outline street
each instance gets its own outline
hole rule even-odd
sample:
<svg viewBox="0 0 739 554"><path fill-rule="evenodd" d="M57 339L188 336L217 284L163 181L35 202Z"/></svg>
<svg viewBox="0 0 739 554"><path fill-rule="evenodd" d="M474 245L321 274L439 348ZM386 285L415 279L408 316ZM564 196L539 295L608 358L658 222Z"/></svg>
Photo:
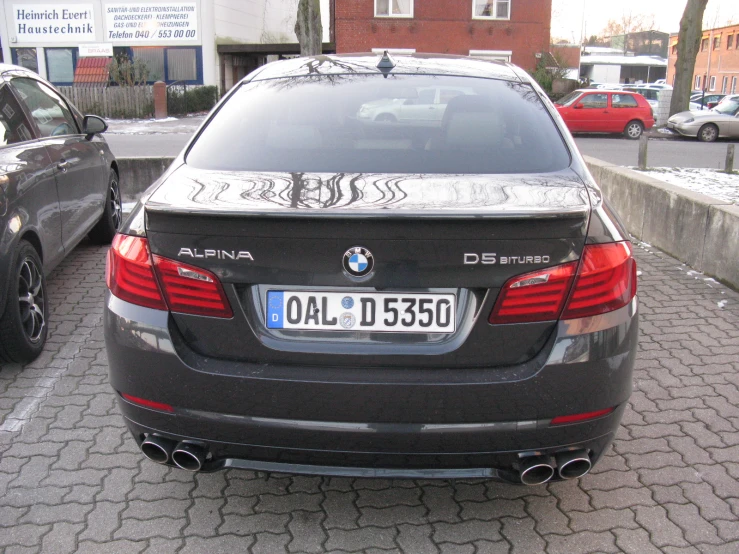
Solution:
<svg viewBox="0 0 739 554"><path fill-rule="evenodd" d="M111 129L105 136L114 154L119 157L144 156L174 156L178 154L202 120L202 117L193 117L177 121L162 123L152 122L132 128L131 124L121 125L111 121ZM692 167L723 168L726 156L726 147L731 141L722 140L715 143L701 143L693 139L659 139L649 140L649 166L654 167ZM632 166L637 165L638 141L627 140L619 136L591 136L577 135L576 142L582 153L617 165Z"/></svg>
<svg viewBox="0 0 739 554"><path fill-rule="evenodd" d="M641 336L631 399L614 445L593 472L582 479L532 487L519 487L481 480L433 481L400 481L294 476L231 470L210 474L195 474L151 463L140 453L122 422L108 378L102 326L105 248L82 243L49 278L48 287L52 309L48 342L44 354L26 367L5 364L0 371L0 550L8 552L96 553L103 552L171 552L188 553L249 552L405 552L648 553L670 552L737 553L739 547L739 295L647 246L635 249L641 273L639 288Z"/></svg>

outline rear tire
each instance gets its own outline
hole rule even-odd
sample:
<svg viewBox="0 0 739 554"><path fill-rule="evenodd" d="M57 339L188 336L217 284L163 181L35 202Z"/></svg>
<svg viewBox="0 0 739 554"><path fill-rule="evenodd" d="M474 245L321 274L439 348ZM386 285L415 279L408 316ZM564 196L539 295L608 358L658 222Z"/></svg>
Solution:
<svg viewBox="0 0 739 554"><path fill-rule="evenodd" d="M47 336L48 305L43 267L39 254L29 242L21 240L16 248L12 261L12 272L7 286L5 311L0 319L0 360L25 364L31 362L42 352Z"/></svg>
<svg viewBox="0 0 739 554"><path fill-rule="evenodd" d="M106 195L105 206L103 214L98 222L88 234L91 241L97 244L109 244L122 224L122 204L119 183L119 179L117 173L111 168L109 175L108 189Z"/></svg>
<svg viewBox="0 0 739 554"><path fill-rule="evenodd" d="M644 128L643 124L639 120L634 120L629 122L626 126L624 130L624 135L627 139L634 140L638 140L641 136L643 134Z"/></svg>
<svg viewBox="0 0 739 554"><path fill-rule="evenodd" d="M704 142L714 142L717 140L719 133L717 126L713 124L709 123L702 126L699 131L697 137L699 141Z"/></svg>

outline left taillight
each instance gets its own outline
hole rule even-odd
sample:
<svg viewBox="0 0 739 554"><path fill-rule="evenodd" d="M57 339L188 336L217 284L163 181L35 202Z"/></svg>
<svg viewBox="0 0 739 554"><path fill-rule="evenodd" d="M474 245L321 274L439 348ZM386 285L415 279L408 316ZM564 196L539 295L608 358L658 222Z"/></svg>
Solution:
<svg viewBox="0 0 739 554"><path fill-rule="evenodd" d="M123 300L137 305L160 310L168 310L155 276L151 259L148 242L145 238L118 234L114 238L107 257L106 272L106 283L112 294Z"/></svg>
<svg viewBox="0 0 739 554"><path fill-rule="evenodd" d="M108 253L106 271L106 283L112 294L128 302L145 307L187 314L224 318L231 318L233 313L220 282L216 276L209 271L156 255L152 256L146 238L123 235L116 235Z"/></svg>
<svg viewBox="0 0 739 554"><path fill-rule="evenodd" d="M154 266L159 277L167 302L171 311L175 312L223 318L231 318L233 314L230 305L223 289L216 275L203 269L185 264L156 255L153 255Z"/></svg>

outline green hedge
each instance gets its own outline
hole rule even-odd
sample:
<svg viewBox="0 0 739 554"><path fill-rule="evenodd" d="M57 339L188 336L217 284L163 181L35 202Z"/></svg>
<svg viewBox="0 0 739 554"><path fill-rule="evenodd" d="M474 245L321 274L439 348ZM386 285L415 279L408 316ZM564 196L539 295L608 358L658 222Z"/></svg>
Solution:
<svg viewBox="0 0 739 554"><path fill-rule="evenodd" d="M215 86L194 86L185 88L176 86L167 89L167 98L168 114L171 115L192 113L208 111L215 105L218 99L218 88Z"/></svg>

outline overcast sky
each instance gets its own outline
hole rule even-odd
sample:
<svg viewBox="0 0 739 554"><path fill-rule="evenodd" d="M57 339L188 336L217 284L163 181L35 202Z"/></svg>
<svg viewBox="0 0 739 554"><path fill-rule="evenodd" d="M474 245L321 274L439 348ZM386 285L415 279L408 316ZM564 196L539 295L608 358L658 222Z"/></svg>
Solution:
<svg viewBox="0 0 739 554"><path fill-rule="evenodd" d="M584 20L587 36L600 34L610 19L620 20L624 14L654 14L655 28L667 32L678 32L679 24L686 2L685 0L619 0L615 2L599 0L553 0L552 39L562 38L575 43L579 43ZM721 26L731 23L739 23L739 0L709 0L707 8L705 21L708 26Z"/></svg>

